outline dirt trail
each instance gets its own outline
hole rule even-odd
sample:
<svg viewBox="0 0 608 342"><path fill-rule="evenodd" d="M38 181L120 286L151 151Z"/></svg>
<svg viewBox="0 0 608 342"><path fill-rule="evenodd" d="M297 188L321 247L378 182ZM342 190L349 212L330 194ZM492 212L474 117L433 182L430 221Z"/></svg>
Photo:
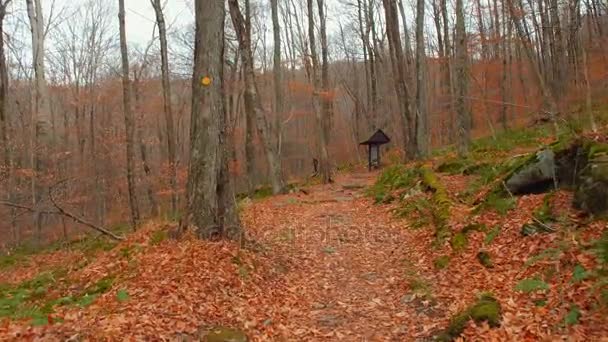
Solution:
<svg viewBox="0 0 608 342"><path fill-rule="evenodd" d="M269 199L266 203L255 204L251 211L253 215L269 210L274 211L273 215L261 215L253 221L267 233L271 231L276 235L264 236L265 242L284 254L289 267L286 271L286 280L289 288L300 303L297 310L290 311L285 319L289 340L318 339L360 341L411 340L423 330L417 322L416 316L428 314L423 307L431 304L416 300L415 296L409 295L407 275L415 274L414 266L407 258L407 236L403 234L405 222L393 219L385 207L375 206L363 195L364 187L375 180L375 174L354 174L338 178L334 185L313 187L309 195L292 195Z"/></svg>

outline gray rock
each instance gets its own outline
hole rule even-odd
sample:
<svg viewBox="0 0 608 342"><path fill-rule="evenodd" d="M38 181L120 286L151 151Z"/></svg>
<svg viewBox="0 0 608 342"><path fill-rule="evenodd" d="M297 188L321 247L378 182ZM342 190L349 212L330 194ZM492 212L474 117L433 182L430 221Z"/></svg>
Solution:
<svg viewBox="0 0 608 342"><path fill-rule="evenodd" d="M516 194L522 194L543 192L545 191L554 184L556 171L555 154L551 149L545 149L537 152L535 160L524 166L519 170L514 172L506 182L506 186L511 193Z"/></svg>

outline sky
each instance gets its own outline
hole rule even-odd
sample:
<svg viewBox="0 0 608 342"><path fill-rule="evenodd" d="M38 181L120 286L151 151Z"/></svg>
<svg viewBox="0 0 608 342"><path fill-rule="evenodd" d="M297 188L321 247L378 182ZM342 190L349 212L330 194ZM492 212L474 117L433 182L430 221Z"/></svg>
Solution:
<svg viewBox="0 0 608 342"><path fill-rule="evenodd" d="M144 45L151 39L155 20L155 14L149 0L125 0L126 22L126 32L128 42ZM191 8L192 4L192 0L164 0L165 5L164 8L165 20L168 26L175 25L180 26L184 26L192 22L194 19ZM87 1L85 0L55 0L57 9L66 6L76 6ZM42 0L44 10L48 17L49 8L52 0ZM118 7L118 0L104 0L107 1L116 1L116 11ZM47 3L50 5L44 7Z"/></svg>

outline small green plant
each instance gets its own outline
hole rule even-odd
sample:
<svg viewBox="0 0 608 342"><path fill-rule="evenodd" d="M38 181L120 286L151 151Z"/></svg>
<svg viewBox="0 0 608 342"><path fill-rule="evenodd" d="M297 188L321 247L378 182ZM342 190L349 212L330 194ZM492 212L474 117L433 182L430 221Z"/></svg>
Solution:
<svg viewBox="0 0 608 342"><path fill-rule="evenodd" d="M488 231L484 240L484 244L486 245L490 245L499 234L501 230L500 227L501 226L496 226L489 231Z"/></svg>
<svg viewBox="0 0 608 342"><path fill-rule="evenodd" d="M460 336L466 327L468 321L472 320L476 323L487 322L490 327L497 327L500 325L501 315L501 307L499 302L494 298L492 294L486 293L481 295L478 301L470 307L455 315L451 320L448 327L434 340L444 342L449 342L454 340Z"/></svg>
<svg viewBox="0 0 608 342"><path fill-rule="evenodd" d="M578 306L576 305L571 305L569 312L568 312L564 318L564 322L566 326L569 326L578 324L582 315Z"/></svg>
<svg viewBox="0 0 608 342"><path fill-rule="evenodd" d="M116 297L119 302L125 302L129 300L130 298L129 294L126 289L121 289L117 292Z"/></svg>
<svg viewBox="0 0 608 342"><path fill-rule="evenodd" d="M483 204L483 207L489 209L493 209L501 215L504 216L512 209L514 208L517 202L516 198L510 197L505 197L499 194L495 193L491 193Z"/></svg>
<svg viewBox="0 0 608 342"><path fill-rule="evenodd" d="M441 256L436 259L435 258L434 264L435 268L440 269L444 269L448 267L449 266L450 258L449 256L445 255L443 256Z"/></svg>
<svg viewBox="0 0 608 342"><path fill-rule="evenodd" d="M522 280L515 286L515 290L525 293L530 293L538 291L542 291L549 290L549 285L541 279L537 278L528 278Z"/></svg>
<svg viewBox="0 0 608 342"><path fill-rule="evenodd" d="M332 254L336 253L336 249L335 248L330 246L327 246L323 248L323 252L327 254Z"/></svg>
<svg viewBox="0 0 608 342"><path fill-rule="evenodd" d="M459 232L452 237L451 242L452 249L456 252L458 252L463 251L466 247L468 243L468 239L465 233Z"/></svg>
<svg viewBox="0 0 608 342"><path fill-rule="evenodd" d="M153 246L155 246L159 245L168 238L168 234L167 231L163 230L157 230L152 233L150 237L149 244Z"/></svg>
<svg viewBox="0 0 608 342"><path fill-rule="evenodd" d="M367 195L373 198L377 204L380 203L385 203L390 200L391 192L413 186L418 176L418 169L407 168L406 166L399 164L388 167L384 170L372 187L368 188Z"/></svg>
<svg viewBox="0 0 608 342"><path fill-rule="evenodd" d="M573 268L572 282L577 283L582 281L586 279L590 276L590 272L587 271L582 265L578 264Z"/></svg>

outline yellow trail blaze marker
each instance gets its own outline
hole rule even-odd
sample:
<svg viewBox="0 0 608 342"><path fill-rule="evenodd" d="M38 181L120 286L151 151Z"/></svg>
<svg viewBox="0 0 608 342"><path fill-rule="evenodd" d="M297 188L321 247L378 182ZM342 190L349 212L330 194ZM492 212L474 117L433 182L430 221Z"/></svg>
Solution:
<svg viewBox="0 0 608 342"><path fill-rule="evenodd" d="M212 79L210 77L206 76L202 78L201 82L203 86L208 86L212 83Z"/></svg>

